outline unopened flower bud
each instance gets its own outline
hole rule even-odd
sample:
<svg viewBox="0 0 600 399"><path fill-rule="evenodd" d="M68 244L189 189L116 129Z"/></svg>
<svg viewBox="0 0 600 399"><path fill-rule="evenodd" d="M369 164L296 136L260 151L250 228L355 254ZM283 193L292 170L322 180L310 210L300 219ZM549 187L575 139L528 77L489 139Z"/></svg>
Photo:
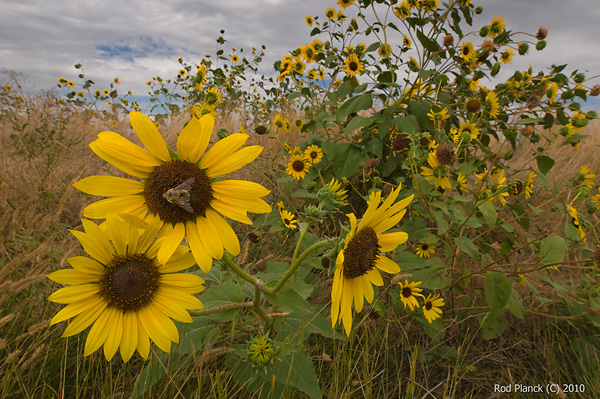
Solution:
<svg viewBox="0 0 600 399"><path fill-rule="evenodd" d="M547 29L544 28L540 28L537 33L536 36L537 39L540 40L544 40L547 36L548 32Z"/></svg>
<svg viewBox="0 0 600 399"><path fill-rule="evenodd" d="M264 366L273 358L274 352L273 344L269 338L265 336L257 336L249 343L247 351L249 360L256 365L260 365Z"/></svg>
<svg viewBox="0 0 600 399"><path fill-rule="evenodd" d="M447 47L451 47L454 43L454 38L451 34L447 34L444 38L443 44Z"/></svg>
<svg viewBox="0 0 600 399"><path fill-rule="evenodd" d="M536 43L536 50L540 51L544 49L546 46L546 41L542 40L541 40Z"/></svg>

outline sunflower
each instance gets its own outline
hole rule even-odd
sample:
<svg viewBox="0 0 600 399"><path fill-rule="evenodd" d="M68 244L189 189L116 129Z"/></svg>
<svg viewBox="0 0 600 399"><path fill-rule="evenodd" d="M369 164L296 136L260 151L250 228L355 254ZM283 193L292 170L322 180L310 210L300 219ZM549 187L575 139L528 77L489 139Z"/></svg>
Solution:
<svg viewBox="0 0 600 399"><path fill-rule="evenodd" d="M140 112L131 112L129 116L134 131L147 149L141 148L114 132L101 132L89 147L104 160L124 172L144 180L140 181L112 176L93 176L85 178L74 184L77 189L91 195L111 197L88 205L82 212L85 217L93 219L105 219L108 213L130 213L149 221L158 218L168 233L157 255L159 262L164 263L174 252L181 241L186 235L195 259L202 270L207 273L211 269L212 258L221 259L224 249L235 256L240 253L238 237L223 217L251 225L247 212L268 213L272 208L261 198L271 192L258 183L240 180L218 180L217 177L230 173L253 161L263 151L261 146L249 146L239 150L249 136L245 134L234 133L219 141L206 152L214 125L213 115L208 114L199 119L193 117L178 136L177 143L177 154L170 150L152 121ZM187 200L178 200L173 194L182 194Z"/></svg>
<svg viewBox="0 0 600 399"><path fill-rule="evenodd" d="M435 180L434 184L436 188L441 187L444 189L450 189L451 187L450 181L447 175L447 167L441 165L437 159L435 152L430 152L428 158L428 163L430 167L421 166L422 170L421 175L425 177L426 181Z"/></svg>
<svg viewBox="0 0 600 399"><path fill-rule="evenodd" d="M486 100L489 104L489 114L490 118L496 118L499 114L499 104L497 96L495 92L493 91L489 91L486 96Z"/></svg>
<svg viewBox="0 0 600 399"><path fill-rule="evenodd" d="M305 44L305 45L301 47L301 54L304 59L307 63L310 63L314 61L317 53L315 52L313 47L309 44Z"/></svg>
<svg viewBox="0 0 600 399"><path fill-rule="evenodd" d="M403 46L409 49L410 49L412 45L411 41L409 37L405 35L403 35Z"/></svg>
<svg viewBox="0 0 600 399"><path fill-rule="evenodd" d="M409 307L411 311L419 306L417 299L418 295L423 298L425 297L421 294L422 288L417 288L423 282L413 282L409 283L406 279L404 285L401 281L397 283L400 287L400 298L403 303L405 307Z"/></svg>
<svg viewBox="0 0 600 399"><path fill-rule="evenodd" d="M293 154L291 157L286 169L286 173L293 177L294 179L299 180L303 179L310 169L311 165L311 161L303 154Z"/></svg>
<svg viewBox="0 0 600 399"><path fill-rule="evenodd" d="M304 152L304 154L310 161L313 164L319 163L322 159L323 155L323 150L318 146L313 144L306 148Z"/></svg>
<svg viewBox="0 0 600 399"><path fill-rule="evenodd" d="M317 197L324 208L330 210L340 208L344 206L348 205L347 198L347 190L342 189L341 183L334 178L328 184L321 188L317 194Z"/></svg>
<svg viewBox="0 0 600 399"><path fill-rule="evenodd" d="M309 15L310 16L306 16L305 19L306 22L309 27L312 27L314 23L314 19L313 17Z"/></svg>
<svg viewBox="0 0 600 399"><path fill-rule="evenodd" d="M434 111L433 108L427 113L427 116L434 122L440 122L444 120L449 118L448 111L447 107L445 107L439 111Z"/></svg>
<svg viewBox="0 0 600 399"><path fill-rule="evenodd" d="M336 10L332 7L328 8L327 8L325 12L325 16L330 20L332 20L335 18L336 14Z"/></svg>
<svg viewBox="0 0 600 399"><path fill-rule="evenodd" d="M571 221L574 227L575 226L576 227L579 235L583 241L584 242L586 242L586 234L581 224L581 222L579 218L578 211L573 207L569 205L567 205L568 212L572 219Z"/></svg>
<svg viewBox="0 0 600 399"><path fill-rule="evenodd" d="M538 176L533 172L531 172L528 177L525 183L524 188L524 194L526 199L530 199L533 192L533 178Z"/></svg>
<svg viewBox="0 0 600 399"><path fill-rule="evenodd" d="M459 136L464 132L468 133L470 136L470 140L476 139L479 135L479 131L475 124L467 122L465 122L460 125L458 132Z"/></svg>
<svg viewBox="0 0 600 399"><path fill-rule="evenodd" d="M577 177L577 180L582 182L582 184L591 189L594 185L593 179L597 176L594 174L590 173L590 169L588 165L584 165L579 168L580 169L579 173Z"/></svg>
<svg viewBox="0 0 600 399"><path fill-rule="evenodd" d="M432 244L423 243L419 243L416 247L416 254L422 258L428 258L433 254L435 253L436 246Z"/></svg>
<svg viewBox="0 0 600 399"><path fill-rule="evenodd" d="M461 173L459 173L457 177L457 186L460 190L461 192L466 193L467 191L467 183L466 176Z"/></svg>
<svg viewBox="0 0 600 399"><path fill-rule="evenodd" d="M598 187L598 194L595 195L591 197L591 200L592 204L596 204L594 206L596 211L600 210L600 187Z"/></svg>
<svg viewBox="0 0 600 399"><path fill-rule="evenodd" d="M360 75L364 71L364 67L359 59L356 54L350 54L348 58L344 62L344 66L343 68L346 72L349 77L354 78L356 74Z"/></svg>
<svg viewBox="0 0 600 399"><path fill-rule="evenodd" d="M445 305L444 299L439 297L439 293L432 297L430 293L425 300L423 307L423 311L424 315L430 324L436 319L440 317L442 313L441 307Z"/></svg>
<svg viewBox="0 0 600 399"><path fill-rule="evenodd" d="M473 44L468 41L463 43L461 50L461 54L464 60L468 62L471 62L475 60L476 54Z"/></svg>
<svg viewBox="0 0 600 399"><path fill-rule="evenodd" d="M396 17L403 19L407 18L411 11L411 6L405 1L404 1L399 5L394 6L394 10L393 11Z"/></svg>
<svg viewBox="0 0 600 399"><path fill-rule="evenodd" d="M151 339L162 351L170 352L171 342L179 342L178 330L172 320L189 323L193 321L187 309L201 309L204 305L193 295L203 290L203 279L194 274L176 273L195 265L195 260L187 247L179 246L161 262L157 256L165 237L159 229L162 223L157 217L149 225L136 217L134 223L127 223L119 217L108 214L104 229L89 220L82 219L84 232L72 231L90 257L77 256L66 259L73 268L60 270L49 274L48 278L58 283L67 285L47 297L49 301L68 305L57 313L51 320L50 325L75 317L63 332L63 337L73 336L93 324L88 334L85 346L84 356L88 356L104 345L104 353L107 360L111 360L119 348L124 363L128 361L136 350L144 359L148 359Z"/></svg>
<svg viewBox="0 0 600 399"><path fill-rule="evenodd" d="M325 72L324 68L320 67L318 71L318 75L319 79L324 80L325 76Z"/></svg>
<svg viewBox="0 0 600 399"><path fill-rule="evenodd" d="M297 227L297 221L294 219L295 217L292 213L284 209L280 209L280 216L282 221L287 228L292 229L296 229Z"/></svg>
<svg viewBox="0 0 600 399"><path fill-rule="evenodd" d="M503 31L506 26L504 22L504 17L494 17L489 25L489 31L488 36L493 38L497 36Z"/></svg>
<svg viewBox="0 0 600 399"><path fill-rule="evenodd" d="M236 55L232 55L231 60L234 64L235 63L239 62L239 57Z"/></svg>
<svg viewBox="0 0 600 399"><path fill-rule="evenodd" d="M439 0L422 0L419 2L422 8L423 9L428 12L433 12L438 8L438 4Z"/></svg>
<svg viewBox="0 0 600 399"><path fill-rule="evenodd" d="M391 55L392 51L391 47L389 44L385 43L383 44L381 44L378 49L378 54L383 58L387 58Z"/></svg>
<svg viewBox="0 0 600 399"><path fill-rule="evenodd" d="M502 63L507 64L509 64L511 61L512 63L512 57L514 56L514 52L513 50L509 48L501 53L501 59Z"/></svg>
<svg viewBox="0 0 600 399"><path fill-rule="evenodd" d="M350 6L354 3L355 0L337 0L337 3L340 7L344 9Z"/></svg>
<svg viewBox="0 0 600 399"><path fill-rule="evenodd" d="M404 232L382 233L398 224L406 212L406 206L413 200L414 194L394 204L398 196L401 186L392 191L380 207L381 192L372 192L368 201L368 207L359 224L353 213L347 215L350 220L350 230L345 239L344 248L338 253L332 289L332 302L331 313L332 327L335 327L339 320L343 323L346 334L350 334L352 323L352 303L357 313L362 310L365 298L371 304L375 295L372 285L380 286L384 284L379 269L388 273L398 273L401 269L396 263L382 254L393 250L408 239L408 235Z"/></svg>

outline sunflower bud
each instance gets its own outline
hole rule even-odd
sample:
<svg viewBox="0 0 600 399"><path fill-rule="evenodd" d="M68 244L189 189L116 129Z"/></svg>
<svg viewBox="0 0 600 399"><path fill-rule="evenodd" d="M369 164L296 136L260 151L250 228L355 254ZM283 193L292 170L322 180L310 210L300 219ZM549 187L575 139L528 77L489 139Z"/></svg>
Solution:
<svg viewBox="0 0 600 399"><path fill-rule="evenodd" d="M532 126L527 126L521 130L521 134L526 137L527 137L531 136L534 132L534 127Z"/></svg>
<svg viewBox="0 0 600 399"><path fill-rule="evenodd" d="M541 138L540 135L536 134L532 134L529 138L529 139L531 143L535 143L539 142Z"/></svg>
<svg viewBox="0 0 600 399"><path fill-rule="evenodd" d="M529 50L529 45L526 43L519 43L518 47L518 51L519 55L526 55Z"/></svg>
<svg viewBox="0 0 600 399"><path fill-rule="evenodd" d="M581 82L585 81L585 75L582 73L577 73L574 77L574 81L577 83L583 83Z"/></svg>
<svg viewBox="0 0 600 399"><path fill-rule="evenodd" d="M542 40L541 40L536 43L536 50L540 51L544 49L545 48L547 44L546 41Z"/></svg>
<svg viewBox="0 0 600 399"><path fill-rule="evenodd" d="M249 240L253 243L255 244L259 242L260 240L260 236L252 232L250 232L248 236Z"/></svg>
<svg viewBox="0 0 600 399"><path fill-rule="evenodd" d="M484 52L488 52L493 50L495 46L494 42L490 40L485 40L487 41L484 41L481 47L481 51Z"/></svg>
<svg viewBox="0 0 600 399"><path fill-rule="evenodd" d="M321 259L321 264L323 268L328 269L330 267L331 259L329 257L325 256L324 255Z"/></svg>
<svg viewBox="0 0 600 399"><path fill-rule="evenodd" d="M444 46L449 47L453 45L454 43L454 38L451 34L447 34L444 38L443 42Z"/></svg>
<svg viewBox="0 0 600 399"><path fill-rule="evenodd" d="M536 36L537 39L540 40L544 40L547 36L548 32L547 29L544 28L540 28L537 33Z"/></svg>
<svg viewBox="0 0 600 399"><path fill-rule="evenodd" d="M475 14L479 15L480 14L483 12L483 7L479 6L475 8Z"/></svg>
<svg viewBox="0 0 600 399"><path fill-rule="evenodd" d="M590 194L590 189L584 186L580 186L577 190L577 194L578 198L588 198Z"/></svg>
<svg viewBox="0 0 600 399"><path fill-rule="evenodd" d="M264 125L259 125L255 127L254 132L259 135L264 135L268 133L269 133L268 127L267 129Z"/></svg>
<svg viewBox="0 0 600 399"><path fill-rule="evenodd" d="M260 365L264 366L273 358L274 352L273 344L269 338L264 336L257 336L249 343L247 351L249 360L256 365Z"/></svg>
<svg viewBox="0 0 600 399"><path fill-rule="evenodd" d="M486 37L489 33L489 27L487 24L480 29L479 33L481 37Z"/></svg>
<svg viewBox="0 0 600 399"><path fill-rule="evenodd" d="M600 95L600 84L596 84L598 85L593 86L589 93L590 96L596 96Z"/></svg>
<svg viewBox="0 0 600 399"><path fill-rule="evenodd" d="M467 102L466 107L468 111L473 113L479 111L481 107L481 102L476 99L472 99Z"/></svg>

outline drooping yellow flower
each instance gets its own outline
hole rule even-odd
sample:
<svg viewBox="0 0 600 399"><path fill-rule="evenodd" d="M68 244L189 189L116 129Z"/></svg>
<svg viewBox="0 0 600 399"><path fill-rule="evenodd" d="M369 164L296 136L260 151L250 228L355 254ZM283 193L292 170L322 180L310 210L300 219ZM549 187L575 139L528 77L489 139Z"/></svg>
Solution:
<svg viewBox="0 0 600 399"><path fill-rule="evenodd" d="M494 91L490 91L486 96L486 101L488 102L489 106L489 112L490 118L495 119L499 114L499 104L497 96L495 92Z"/></svg>
<svg viewBox="0 0 600 399"><path fill-rule="evenodd" d="M584 242L586 242L586 234L582 226L579 216L578 211L573 207L569 205L567 205L568 212L572 219L571 218L571 223L576 227L579 235L583 241Z"/></svg>
<svg viewBox="0 0 600 399"><path fill-rule="evenodd" d="M504 17L494 17L489 25L489 31L488 36L493 38L497 36L501 33L502 33L504 29L506 26L504 22Z"/></svg>
<svg viewBox="0 0 600 399"><path fill-rule="evenodd" d="M187 309L201 309L204 305L193 295L203 290L204 280L195 274L177 273L194 265L196 261L187 247L177 245L173 251L161 261L157 256L165 237L164 231L158 231L162 223L157 217L149 224L135 217L130 224L119 217L109 214L103 228L88 220L82 220L84 231L71 231L80 242L89 257L77 256L67 259L72 268L59 270L48 275L49 279L68 286L56 291L48 297L49 301L67 305L52 318L50 325L75 317L62 334L65 338L79 333L92 325L86 340L84 356L88 356L104 345L105 358L110 361L119 349L124 362L128 361L136 350L143 358L148 359L151 340L163 351L170 352L171 342L179 342L178 331L172 319L189 324L192 320Z"/></svg>
<svg viewBox="0 0 600 399"><path fill-rule="evenodd" d="M356 54L350 54L348 58L344 62L344 66L343 68L349 77L355 77L356 74L360 75L364 71L364 67L362 63Z"/></svg>
<svg viewBox="0 0 600 399"><path fill-rule="evenodd" d="M261 198L271 192L258 183L240 180L220 180L216 178L230 173L253 161L263 151L261 146L250 146L240 149L248 138L247 134L234 133L219 141L207 150L214 124L213 116L208 114L199 119L194 116L178 136L176 147L177 153L173 155L151 119L138 112L131 112L129 116L133 129L146 149L139 147L115 132L102 132L89 146L97 155L123 172L143 180L142 181L112 176L93 176L85 178L74 184L76 188L88 194L113 198L102 199L87 206L83 211L84 216L93 219L105 219L109 213L129 213L144 219L149 222L157 218L167 233L157 255L159 262L164 263L174 252L186 235L195 259L202 270L208 274L214 259L221 259L224 249L235 256L240 252L239 239L224 217L247 224L253 224L246 212L265 213L271 212L271 207Z"/></svg>
<svg viewBox="0 0 600 399"><path fill-rule="evenodd" d="M299 180L303 179L309 171L311 166L310 160L303 154L293 154L291 157L286 169L286 173L293 177L294 179Z"/></svg>
<svg viewBox="0 0 600 399"><path fill-rule="evenodd" d="M507 64L508 64L511 62L514 55L514 51L510 48L505 50L501 53L501 59L502 63Z"/></svg>
<svg viewBox="0 0 600 399"><path fill-rule="evenodd" d="M470 137L470 140L476 139L479 135L479 131L475 124L467 122L465 122L460 125L458 132L459 136L464 132L469 133Z"/></svg>
<svg viewBox="0 0 600 399"><path fill-rule="evenodd" d="M337 4L342 8L344 9L352 5L355 1L356 0L337 0Z"/></svg>
<svg viewBox="0 0 600 399"><path fill-rule="evenodd" d="M440 164L436 156L435 152L430 152L428 158L428 163L430 167L421 166L422 170L421 175L424 176L427 181L434 180L435 187L437 188L441 187L443 189L450 189L451 187L450 181L447 175L447 167Z"/></svg>
<svg viewBox="0 0 600 399"><path fill-rule="evenodd" d="M322 159L323 155L323 150L318 146L313 144L313 145L308 146L304 152L304 154L310 161L313 164L319 163Z"/></svg>
<svg viewBox="0 0 600 399"><path fill-rule="evenodd" d="M406 279L404 285L401 281L397 282L400 287L400 298L406 308L407 306L412 311L419 306L417 299L417 297L425 298L421 293L423 289L418 287L422 282L409 282Z"/></svg>
<svg viewBox="0 0 600 399"><path fill-rule="evenodd" d="M533 192L533 178L538 176L537 175L537 174L533 172L531 172L528 177L525 183L524 190L524 194L526 198L527 199L531 198L531 196Z"/></svg>
<svg viewBox="0 0 600 399"><path fill-rule="evenodd" d="M383 58L389 58L392 52L391 46L389 44L385 43L383 44L381 44L378 49L378 54Z"/></svg>
<svg viewBox="0 0 600 399"><path fill-rule="evenodd" d="M598 187L598 194L595 195L591 197L591 201L594 205L595 203L595 209L596 211L600 210L600 187Z"/></svg>
<svg viewBox="0 0 600 399"><path fill-rule="evenodd" d="M399 187L390 193L386 200L380 206L381 198L381 192L372 192L368 201L368 208L359 223L353 213L347 215L350 220L350 230L345 239L344 247L337 256L332 291L331 320L334 328L340 319L348 336L350 334L353 318L352 306L357 313L362 311L365 299L371 304L374 298L374 291L372 285L380 286L384 284L379 270L389 273L397 273L401 270L397 264L381 253L392 251L399 245L407 241L408 235L404 232L383 233L398 224L406 212L406 206L412 201L414 194L394 204L400 191Z"/></svg>
<svg viewBox="0 0 600 399"><path fill-rule="evenodd" d="M467 183L466 176L461 173L459 173L457 177L457 185L460 190L462 193L466 193L467 191L468 186Z"/></svg>
<svg viewBox="0 0 600 399"><path fill-rule="evenodd" d="M597 176L594 174L590 173L590 169L588 165L584 165L580 167L579 175L577 176L577 180L581 181L586 187L591 189L594 185L593 179Z"/></svg>
<svg viewBox="0 0 600 399"><path fill-rule="evenodd" d="M430 293L425 300L423 307L423 311L424 315L430 324L437 318L441 317L442 313L441 307L445 305L444 299L439 297L439 294L434 295L433 298Z"/></svg>

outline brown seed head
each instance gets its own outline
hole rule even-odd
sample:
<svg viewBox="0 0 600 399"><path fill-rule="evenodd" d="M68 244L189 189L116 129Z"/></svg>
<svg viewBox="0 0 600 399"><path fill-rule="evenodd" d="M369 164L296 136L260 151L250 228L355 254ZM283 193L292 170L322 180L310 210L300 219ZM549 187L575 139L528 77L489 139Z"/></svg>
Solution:
<svg viewBox="0 0 600 399"><path fill-rule="evenodd" d="M589 93L590 96L596 96L600 95L600 84L593 86Z"/></svg>
<svg viewBox="0 0 600 399"><path fill-rule="evenodd" d="M495 46L493 41L489 40L485 40L487 41L484 41L481 47L481 51L486 52L491 51L493 50Z"/></svg>
<svg viewBox="0 0 600 399"><path fill-rule="evenodd" d="M445 143L441 145L436 149L436 157L440 164L445 165L450 165L454 163L455 157L455 151L453 147Z"/></svg>
<svg viewBox="0 0 600 399"><path fill-rule="evenodd" d="M472 99L467 102L466 107L468 111L473 113L479 111L479 110L481 107L481 105L479 101L475 99Z"/></svg>
<svg viewBox="0 0 600 399"><path fill-rule="evenodd" d="M400 133L394 137L392 144L394 151L398 152L402 152L408 150L410 147L411 142L407 134L404 133Z"/></svg>
<svg viewBox="0 0 600 399"><path fill-rule="evenodd" d="M443 45L444 43L444 46L448 47L452 46L454 42L454 38L451 34L447 34L444 38Z"/></svg>
<svg viewBox="0 0 600 399"><path fill-rule="evenodd" d="M547 36L548 32L547 29L544 28L540 28L537 33L536 36L537 39L540 40L544 40Z"/></svg>
<svg viewBox="0 0 600 399"><path fill-rule="evenodd" d="M534 127L532 126L527 126L521 130L521 134L526 137L527 137L531 136L534 132Z"/></svg>
<svg viewBox="0 0 600 399"><path fill-rule="evenodd" d="M426 137L422 137L419 142L420 142L421 147L422 146L428 146L429 142L429 139Z"/></svg>
<svg viewBox="0 0 600 399"><path fill-rule="evenodd" d="M366 174L368 174L372 173L375 169L375 168L378 164L379 166L380 160L379 158L369 158L371 159L367 160L364 166L364 170Z"/></svg>

